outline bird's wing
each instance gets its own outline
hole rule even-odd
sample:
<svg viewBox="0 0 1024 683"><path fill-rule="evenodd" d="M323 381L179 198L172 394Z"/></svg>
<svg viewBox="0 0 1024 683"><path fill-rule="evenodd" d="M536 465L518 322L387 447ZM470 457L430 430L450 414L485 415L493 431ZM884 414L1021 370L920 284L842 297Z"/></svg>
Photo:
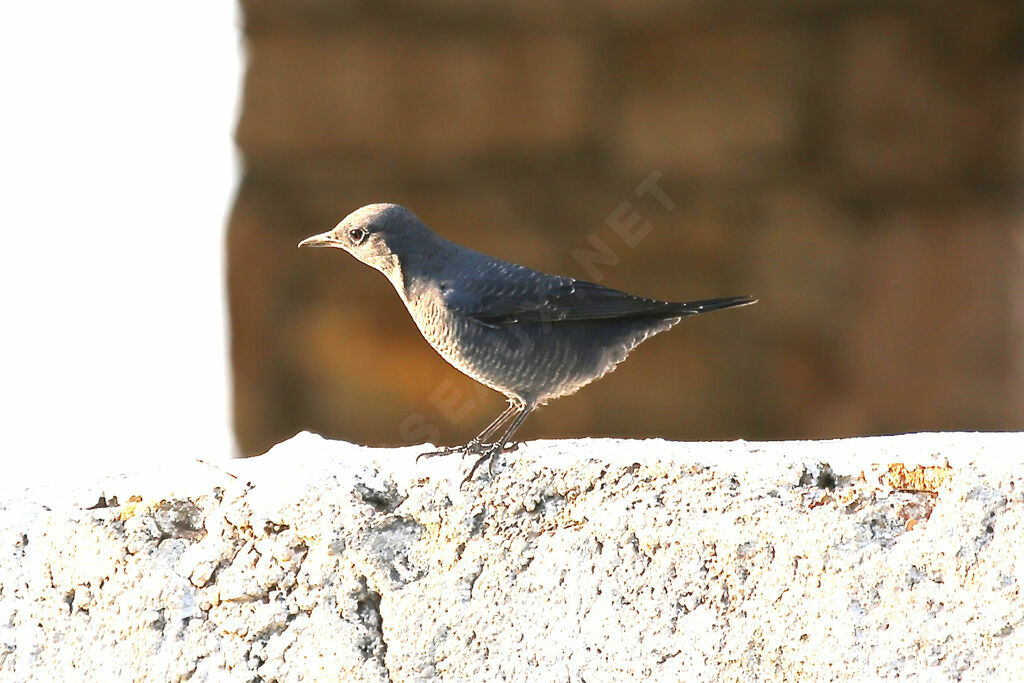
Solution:
<svg viewBox="0 0 1024 683"><path fill-rule="evenodd" d="M554 304L573 292L573 282L571 278L548 275L519 265L494 260L474 270L464 269L443 294L446 304L454 311L488 325L497 325L511 323L522 320L545 320L564 319L562 312L554 310Z"/></svg>
<svg viewBox="0 0 1024 683"><path fill-rule="evenodd" d="M648 316L685 316L753 302L749 297L733 297L686 303L665 302L636 296L596 284L567 277L553 276L513 264L499 263L494 272L479 274L449 289L445 296L448 306L460 313L488 325L499 325L520 322L549 322L609 319Z"/></svg>

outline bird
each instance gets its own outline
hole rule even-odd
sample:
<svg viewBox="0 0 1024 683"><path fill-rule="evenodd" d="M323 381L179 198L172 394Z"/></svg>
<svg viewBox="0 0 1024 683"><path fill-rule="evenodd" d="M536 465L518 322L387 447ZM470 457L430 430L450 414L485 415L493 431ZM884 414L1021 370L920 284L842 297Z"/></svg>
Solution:
<svg viewBox="0 0 1024 683"><path fill-rule="evenodd" d="M670 302L637 296L572 277L552 275L495 258L450 241L435 232L408 209L395 203L369 204L350 213L331 230L302 240L297 246L339 248L383 274L391 282L426 341L454 368L506 397L509 406L468 443L420 454L416 459L459 453L478 456L462 483L470 480L482 463L489 461L491 470L496 455L516 447L509 441L532 411L554 399L569 395L613 370L641 342L676 325L684 317L756 303L752 296L734 296L686 302Z"/></svg>

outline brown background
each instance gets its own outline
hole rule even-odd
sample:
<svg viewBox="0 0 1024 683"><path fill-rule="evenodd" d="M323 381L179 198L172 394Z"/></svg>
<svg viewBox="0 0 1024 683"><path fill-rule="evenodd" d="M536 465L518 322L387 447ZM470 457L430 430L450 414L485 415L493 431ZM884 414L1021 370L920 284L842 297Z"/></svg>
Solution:
<svg viewBox="0 0 1024 683"><path fill-rule="evenodd" d="M676 439L826 437L919 430L1020 428L1024 420L1022 235L1017 198L1021 166L1022 20L1016 2L664 1L349 2L244 0L249 60L238 139L247 166L228 231L236 428L242 453L255 454L302 428L365 444L466 441L502 408L502 399L455 372L425 344L386 279L341 252L296 250L298 239L329 229L348 212L371 201L402 202L449 239L547 272L596 279L572 254L600 238L620 261L600 268L601 283L635 293L674 300L749 293L762 299L753 307L692 319L641 346L614 374L535 413L520 432L522 438L593 435L660 436ZM635 247L627 246L606 221L624 201L653 228ZM633 191L655 171L674 208Z"/></svg>

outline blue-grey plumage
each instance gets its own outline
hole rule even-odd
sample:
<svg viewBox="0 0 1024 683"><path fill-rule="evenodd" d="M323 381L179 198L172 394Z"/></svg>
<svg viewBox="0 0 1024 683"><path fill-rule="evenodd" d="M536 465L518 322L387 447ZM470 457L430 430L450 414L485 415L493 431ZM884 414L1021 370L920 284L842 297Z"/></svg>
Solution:
<svg viewBox="0 0 1024 683"><path fill-rule="evenodd" d="M425 456L462 451L481 455L467 476L468 480L481 463L504 449L517 428L532 410L554 398L568 395L613 370L640 342L675 325L685 316L754 303L755 298L743 296L677 303L638 297L592 283L544 273L497 259L451 242L436 234L409 210L394 204L371 204L354 211L329 232L306 239L299 246L330 246L344 249L364 263L382 272L394 286L425 339L446 361L465 374L508 397L511 406L466 446L446 449ZM497 440L490 440L508 422L506 429Z"/></svg>

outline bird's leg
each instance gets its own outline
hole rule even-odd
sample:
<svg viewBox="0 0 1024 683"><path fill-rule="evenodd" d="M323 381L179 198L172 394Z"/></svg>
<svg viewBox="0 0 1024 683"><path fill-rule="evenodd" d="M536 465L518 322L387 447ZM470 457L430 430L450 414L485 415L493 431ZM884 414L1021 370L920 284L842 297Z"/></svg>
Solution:
<svg viewBox="0 0 1024 683"><path fill-rule="evenodd" d="M523 405L519 401L510 398L508 407L485 429L467 444L463 448L464 452L475 452L482 444L486 444L489 438L518 411L523 409Z"/></svg>
<svg viewBox="0 0 1024 683"><path fill-rule="evenodd" d="M474 453L479 452L480 446L498 430L516 411L521 409L518 403L510 399L509 404L503 412L479 434L468 443L462 446L448 447L439 450L418 455L416 459L417 463L422 458L426 457L428 458L443 455L447 455L455 452Z"/></svg>
<svg viewBox="0 0 1024 683"><path fill-rule="evenodd" d="M521 425L526 418L534 409L536 405L525 404L519 409L520 411L511 424L499 440L489 444L484 445L479 452L480 456L474 464L465 478L462 483L464 484L472 478L475 472L484 461L490 461L489 468L489 472L493 473L492 467L494 461L494 457L500 453L505 449L505 445Z"/></svg>

